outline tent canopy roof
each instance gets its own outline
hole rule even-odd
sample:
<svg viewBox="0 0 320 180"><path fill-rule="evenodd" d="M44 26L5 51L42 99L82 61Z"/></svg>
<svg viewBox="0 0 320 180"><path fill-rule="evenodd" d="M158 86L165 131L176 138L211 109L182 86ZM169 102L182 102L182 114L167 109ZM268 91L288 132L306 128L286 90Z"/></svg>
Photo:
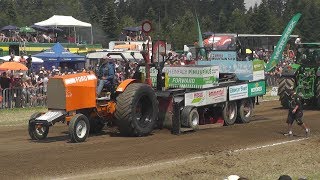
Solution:
<svg viewBox="0 0 320 180"><path fill-rule="evenodd" d="M89 23L83 22L79 20L78 20L71 16L53 15L52 17L46 20L36 23L35 24L35 25L44 26L64 27L91 27L93 26Z"/></svg>
<svg viewBox="0 0 320 180"><path fill-rule="evenodd" d="M85 61L85 56L82 56L75 54L72 53L67 50L65 50L63 46L59 43L56 43L52 48L40 53L33 55L35 57L42 58L45 60L52 58L56 59L60 61L63 61L67 59L73 61Z"/></svg>

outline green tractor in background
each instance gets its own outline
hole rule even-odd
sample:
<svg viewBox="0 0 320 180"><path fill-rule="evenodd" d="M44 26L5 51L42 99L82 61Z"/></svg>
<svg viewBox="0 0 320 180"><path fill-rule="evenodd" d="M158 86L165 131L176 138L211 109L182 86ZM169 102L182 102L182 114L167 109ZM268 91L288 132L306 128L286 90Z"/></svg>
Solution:
<svg viewBox="0 0 320 180"><path fill-rule="evenodd" d="M297 94L299 94L302 98L304 103L308 105L315 106L320 109L320 43L303 43L299 44L297 48L296 63L288 65L283 68L282 74L279 83L278 94L280 98L281 104L284 108L288 108L289 102L288 104L289 96L289 90L293 88Z"/></svg>

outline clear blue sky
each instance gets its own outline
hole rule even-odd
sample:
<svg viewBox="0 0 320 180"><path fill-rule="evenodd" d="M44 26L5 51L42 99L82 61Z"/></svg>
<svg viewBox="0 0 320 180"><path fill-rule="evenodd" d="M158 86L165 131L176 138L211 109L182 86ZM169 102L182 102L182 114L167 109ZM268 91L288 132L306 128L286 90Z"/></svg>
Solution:
<svg viewBox="0 0 320 180"><path fill-rule="evenodd" d="M262 0L245 0L246 6L247 9L252 6L254 6L257 1L258 5L261 1Z"/></svg>

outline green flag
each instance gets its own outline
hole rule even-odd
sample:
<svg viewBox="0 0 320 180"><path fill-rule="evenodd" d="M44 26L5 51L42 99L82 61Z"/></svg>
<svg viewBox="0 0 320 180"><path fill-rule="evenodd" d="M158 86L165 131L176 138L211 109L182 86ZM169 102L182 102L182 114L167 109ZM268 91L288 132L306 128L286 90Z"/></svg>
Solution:
<svg viewBox="0 0 320 180"><path fill-rule="evenodd" d="M196 16L198 31L198 43L200 50L200 54L201 56L205 56L205 52L204 48L202 35L201 31L200 26L197 15Z"/></svg>
<svg viewBox="0 0 320 180"><path fill-rule="evenodd" d="M280 39L277 44L275 49L269 61L266 66L266 70L267 72L272 70L279 62L282 57L282 55L283 51L292 32L299 20L301 16L301 13L297 13L290 21L284 31Z"/></svg>

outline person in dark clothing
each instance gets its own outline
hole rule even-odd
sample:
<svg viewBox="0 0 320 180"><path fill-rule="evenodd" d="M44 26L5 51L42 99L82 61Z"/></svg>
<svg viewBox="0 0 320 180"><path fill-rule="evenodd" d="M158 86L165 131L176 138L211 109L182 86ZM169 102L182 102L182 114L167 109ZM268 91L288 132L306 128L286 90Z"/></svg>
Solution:
<svg viewBox="0 0 320 180"><path fill-rule="evenodd" d="M97 89L97 95L99 96L104 86L106 86L108 90L109 89L113 86L114 86L115 76L115 64L112 58L111 57L107 57L108 62L104 64L100 67L99 74L99 83Z"/></svg>
<svg viewBox="0 0 320 180"><path fill-rule="evenodd" d="M11 98L10 94L11 95L8 90L5 91L5 89L8 89L11 88L11 79L8 77L7 76L6 72L3 72L1 77L0 78L0 88L2 99L2 104L3 102L2 106L5 106L5 101L6 102L8 102L7 106L11 107Z"/></svg>
<svg viewBox="0 0 320 180"><path fill-rule="evenodd" d="M306 136L310 136L310 130L307 126L303 121L303 106L301 97L297 94L295 92L293 89L290 90L289 109L287 121L288 127L289 132L286 134L285 135L289 136L293 136L292 127L294 121L296 121L298 125L302 127L305 131L306 132Z"/></svg>
<svg viewBox="0 0 320 180"><path fill-rule="evenodd" d="M1 77L0 78L0 87L3 91L5 89L10 88L11 82L10 78L8 78L6 72L3 72Z"/></svg>
<svg viewBox="0 0 320 180"><path fill-rule="evenodd" d="M28 74L29 76L32 71L32 66L31 68L32 64L32 58L30 54L29 54L28 58L26 60L26 65L28 69Z"/></svg>
<svg viewBox="0 0 320 180"><path fill-rule="evenodd" d="M22 94L23 80L22 82L23 73L22 73L15 75L15 77L13 78L12 85L11 94L12 92L14 103L15 101L15 107L18 108L22 107Z"/></svg>

